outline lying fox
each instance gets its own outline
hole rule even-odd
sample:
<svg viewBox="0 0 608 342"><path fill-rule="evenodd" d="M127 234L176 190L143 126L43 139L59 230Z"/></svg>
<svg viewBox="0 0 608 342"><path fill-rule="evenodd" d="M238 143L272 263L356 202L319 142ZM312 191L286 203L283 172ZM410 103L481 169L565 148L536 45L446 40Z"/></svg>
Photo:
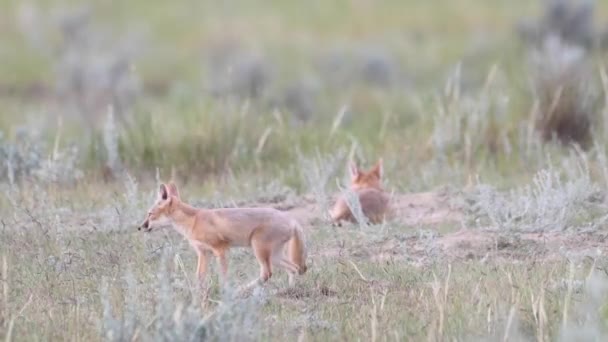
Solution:
<svg viewBox="0 0 608 342"><path fill-rule="evenodd" d="M155 227L169 223L188 240L198 256L197 275L202 285L206 275L209 253L214 254L220 266L222 278L225 282L228 268L227 252L230 247L251 247L260 266L260 277L247 286L265 283L272 275L272 265L279 266L289 274L289 285L293 284L295 274L303 274L307 271L306 260L306 249L302 230L299 224L285 213L272 208L235 208L213 209L197 209L181 201L179 193L175 184L169 183L168 185L162 184L156 201L149 211L144 221L139 228L149 232Z"/></svg>
<svg viewBox="0 0 608 342"><path fill-rule="evenodd" d="M383 221L389 212L389 196L384 191L381 184L382 174L382 159L380 159L374 167L368 172L361 171L352 161L350 164L351 183L350 188L358 197L361 207L363 213L371 223L377 224ZM334 224L340 225L342 221L357 222L348 205L346 197L341 195L330 212L331 218Z"/></svg>

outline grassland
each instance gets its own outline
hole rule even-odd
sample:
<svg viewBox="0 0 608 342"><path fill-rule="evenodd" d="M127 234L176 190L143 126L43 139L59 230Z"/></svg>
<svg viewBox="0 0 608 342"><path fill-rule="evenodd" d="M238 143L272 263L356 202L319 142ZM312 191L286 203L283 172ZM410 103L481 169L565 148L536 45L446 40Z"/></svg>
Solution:
<svg viewBox="0 0 608 342"><path fill-rule="evenodd" d="M545 101L538 80L555 72L542 67L561 57L544 50L540 64L531 57L536 51L517 38L517 21L542 15L541 3L522 1L284 1L172 2L93 2L88 17L77 2L26 3L8 0L0 3L0 284L0 338L7 340L123 340L476 341L601 341L608 335L607 213L608 159L606 49L590 49L564 74L575 88L558 85L548 91L567 95ZM285 275L278 272L267 286L245 299L235 297L232 289L256 276L258 266L248 250L230 252L230 285L222 289L213 270L208 293L199 293L193 277L196 260L186 241L170 228L145 235L135 230L155 195L157 183L175 177L186 201L202 207L273 206L289 212L305 224L311 269L290 289ZM368 165L383 156L386 188L393 193L399 218L381 225L332 227L324 218L325 211L347 180L344 169L349 158ZM576 145L542 138L543 128L552 124L537 118L544 110L562 117L590 118L589 140ZM597 3L594 11L598 33L608 26L608 4ZM228 74L214 74L228 62ZM112 116L106 104L115 103Z"/></svg>

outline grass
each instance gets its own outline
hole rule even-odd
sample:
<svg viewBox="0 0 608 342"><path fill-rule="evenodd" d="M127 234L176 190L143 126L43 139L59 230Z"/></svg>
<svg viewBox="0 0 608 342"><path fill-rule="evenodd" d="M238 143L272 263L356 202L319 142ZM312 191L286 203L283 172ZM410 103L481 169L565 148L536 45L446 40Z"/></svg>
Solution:
<svg viewBox="0 0 608 342"><path fill-rule="evenodd" d="M386 339L441 340L449 336L458 340L515 338L553 340L576 329L603 334L605 282L602 277L606 266L604 256L584 253L567 257L543 253L545 247L518 239L517 227L504 226L507 241L492 247L473 247L460 243L455 251L442 250L440 239L459 229L459 224L432 226L414 226L395 223L379 226L348 226L339 229L316 222L308 229L310 271L290 290L285 275L278 272L263 291L247 299L234 299L229 292L222 294L215 269L211 274L211 292L201 298L192 280L196 260L187 242L169 228L146 235L134 229L153 194L129 180L123 186L104 188L83 184L71 189L36 186L6 191L14 214L2 218L2 241L3 317L4 337L18 340L43 339L97 340L101 337L112 340L183 338L203 333L213 338L280 339L303 338L312 340L341 339ZM207 207L235 205L236 201L256 204L264 194L260 185L236 179L224 182L223 192L203 200ZM230 278L234 285L243 284L257 275L257 265L249 251L236 249L230 253ZM200 204L200 196L182 190L187 201ZM248 327L254 331L245 337L237 334ZM579 286L569 290L568 283ZM461 247L466 256L459 257Z"/></svg>
<svg viewBox="0 0 608 342"><path fill-rule="evenodd" d="M0 340L263 340L560 341L605 339L608 320L606 264L606 189L608 183L605 52L597 49L582 59L584 74L573 68L577 91L593 90L593 102L575 91L557 101L548 100L567 89L550 77L547 87L533 77L551 72L530 61L531 51L517 40L515 22L541 13L540 3L478 0L391 1L283 2L279 1L173 2L151 5L140 0L118 3L93 2L91 45L97 44L97 34L117 44L130 32L143 32L142 47L126 72L142 82L133 105L110 121L105 104L80 113L54 96L55 82L82 74L56 74L63 48L53 13L66 13L52 1L38 4L41 15L28 32L41 35L48 47L35 46L21 33L17 16L21 2L3 1L0 16L0 236ZM248 298L235 298L232 288L256 277L258 265L248 250L230 251L230 285L222 288L213 269L209 292L199 293L193 280L196 259L187 242L169 228L145 235L135 230L155 195L158 182L174 176L186 201L204 207L267 205L282 207L303 221L309 245L309 271L290 289L285 275L277 271L268 285ZM347 183L346 164L350 158L367 165L384 158L385 187L392 191L405 219L378 225L331 227L323 219L335 193ZM233 93L221 98L207 92L208 54L222 53L218 46L234 40L243 51L259 53L269 70L270 85L258 96L242 101ZM549 123L571 118L572 107L590 120L587 145L580 147L549 139L536 115L545 114ZM315 96L311 117L302 121L289 106L278 107L287 88L308 80ZM393 77L391 86L366 82L362 69ZM97 58L122 58L117 48L100 42ZM608 18L608 5L599 1L595 12L598 25ZM92 94L106 97L96 80L87 85ZM110 72L81 55L97 73ZM451 219L439 216L448 207L459 213ZM426 193L446 193L445 204L434 199ZM233 58L248 67L247 53Z"/></svg>
<svg viewBox="0 0 608 342"><path fill-rule="evenodd" d="M314 340L339 337L343 339L400 339L406 337L417 340L428 337L440 339L446 336L462 339L488 335L500 338L505 333L509 310L515 308L520 330L512 332L531 337L543 328L548 337L558 337L567 289L547 290L560 282L567 273L568 262L513 263L509 261L492 261L488 263L432 261L422 267L412 266L402 254L378 259L373 232L359 233L319 226L311 234L311 270L294 290L285 292L286 277L280 274L265 292L265 302L258 313L242 312L255 315L263 322L262 335L276 339L291 338L303 334ZM196 261L187 244L168 231L143 236L131 228L105 232L61 225L63 229L39 227L21 227L19 231L3 231L2 238L6 245L2 253L8 274L4 274L4 319L15 323L12 334L17 340L46 339L90 340L99 338L100 324L110 324L102 314L108 304L121 323L129 310L136 310L133 327L142 337L159 333L151 322L159 315L170 317L177 314L181 301L187 306L195 299L191 276ZM255 263L250 255L236 251L231 258L232 278L242 282L255 276ZM204 315L209 314L222 299L216 289L203 304L207 308L194 307ZM546 322L537 322L533 310L539 296L547 316ZM593 267L586 265L576 271L576 279L586 276ZM158 307L166 296L170 296L167 309ZM243 302L236 302L234 310L245 310ZM576 293L574 301L583 299L584 293ZM175 325L187 323L172 322L171 328L177 329ZM352 243L363 238L366 243ZM221 331L217 334L227 334L231 331Z"/></svg>

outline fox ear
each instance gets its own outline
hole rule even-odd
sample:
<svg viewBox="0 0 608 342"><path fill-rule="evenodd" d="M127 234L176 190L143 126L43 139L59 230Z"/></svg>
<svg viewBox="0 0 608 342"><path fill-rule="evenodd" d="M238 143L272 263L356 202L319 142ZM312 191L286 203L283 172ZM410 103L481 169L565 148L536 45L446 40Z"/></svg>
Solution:
<svg viewBox="0 0 608 342"><path fill-rule="evenodd" d="M165 184L161 184L160 186L159 193L159 198L161 198L163 200L167 200L167 199L169 196L169 194L167 186Z"/></svg>
<svg viewBox="0 0 608 342"><path fill-rule="evenodd" d="M384 159L380 158L372 170L372 173L376 174L378 178L382 178L383 174L383 160Z"/></svg>
<svg viewBox="0 0 608 342"><path fill-rule="evenodd" d="M349 166L349 171L351 178L352 179L354 180L358 178L360 174L360 171L357 166L353 161L350 161Z"/></svg>
<svg viewBox="0 0 608 342"><path fill-rule="evenodd" d="M176 185L174 182L170 182L168 185L168 191L169 195L177 197L179 200L180 196L180 195Z"/></svg>

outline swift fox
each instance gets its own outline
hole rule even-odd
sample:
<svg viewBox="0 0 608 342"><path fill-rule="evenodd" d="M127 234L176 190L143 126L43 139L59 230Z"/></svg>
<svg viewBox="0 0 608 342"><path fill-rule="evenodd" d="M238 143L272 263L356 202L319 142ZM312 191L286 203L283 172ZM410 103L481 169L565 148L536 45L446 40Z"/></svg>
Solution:
<svg viewBox="0 0 608 342"><path fill-rule="evenodd" d="M380 159L374 167L368 172L363 171L356 166L352 161L349 168L351 177L350 190L357 196L363 213L371 223L379 223L384 220L389 211L389 196L384 191L381 184L382 176L382 159ZM334 224L340 225L342 220L353 222L357 222L349 207L345 196L341 194L330 213L331 218Z"/></svg>
<svg viewBox="0 0 608 342"><path fill-rule="evenodd" d="M147 232L158 226L169 223L188 240L198 256L197 275L201 284L206 274L209 253L213 253L217 259L220 267L222 279L226 280L228 266L227 259L227 250L232 247L251 247L260 266L260 277L248 286L265 283L272 276L272 265L280 267L289 274L289 284L293 284L295 274L303 274L307 271L306 260L306 248L301 227L296 220L292 219L285 213L272 208L241 208L203 209L195 208L183 202L174 183L161 184L156 201L148 212L146 218L139 228Z"/></svg>

